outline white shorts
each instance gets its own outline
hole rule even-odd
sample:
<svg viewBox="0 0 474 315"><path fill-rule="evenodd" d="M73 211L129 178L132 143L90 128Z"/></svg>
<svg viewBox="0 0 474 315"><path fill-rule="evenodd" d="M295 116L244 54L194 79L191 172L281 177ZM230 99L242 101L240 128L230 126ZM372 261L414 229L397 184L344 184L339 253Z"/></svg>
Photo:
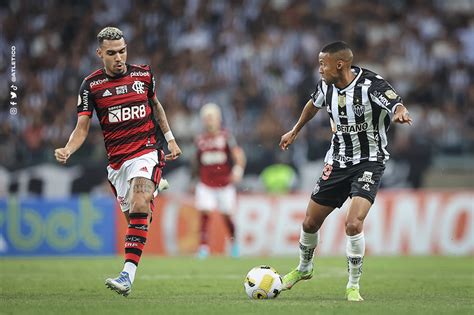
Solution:
<svg viewBox="0 0 474 315"><path fill-rule="evenodd" d="M122 164L119 170L115 170L109 166L107 167L108 175L108 179L116 196L117 200L120 205L122 212L130 211L130 199L129 201L130 184L131 180L136 177L142 177L147 178L153 181L157 187L161 177L162 169L164 164L159 157L163 152L154 151L149 153L148 153L126 161ZM156 198L157 192L155 189L154 195Z"/></svg>
<svg viewBox="0 0 474 315"><path fill-rule="evenodd" d="M229 185L222 187L212 187L208 186L201 182L196 185L195 197L196 209L203 211L208 211L217 210L223 213L227 214L231 214L236 204L236 189L234 185Z"/></svg>

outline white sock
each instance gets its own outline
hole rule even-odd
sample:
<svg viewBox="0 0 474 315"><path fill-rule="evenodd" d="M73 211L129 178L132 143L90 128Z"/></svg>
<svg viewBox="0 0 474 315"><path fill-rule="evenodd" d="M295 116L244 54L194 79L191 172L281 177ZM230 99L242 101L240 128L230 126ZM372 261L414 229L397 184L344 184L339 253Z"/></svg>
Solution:
<svg viewBox="0 0 474 315"><path fill-rule="evenodd" d="M353 236L347 236L346 250L346 254L348 263L348 267L349 279L347 284L347 288L354 287L359 288L359 282L361 275L362 271L362 267L365 250L365 241L364 234L362 231L361 233Z"/></svg>
<svg viewBox="0 0 474 315"><path fill-rule="evenodd" d="M124 266L123 271L127 272L129 275L129 277L132 284L134 281L136 271L137 267L136 265L130 262L125 262Z"/></svg>
<svg viewBox="0 0 474 315"><path fill-rule="evenodd" d="M297 269L302 272L306 272L310 271L313 267L313 263L314 251L318 244L319 240L319 231L315 233L307 233L303 231L303 228L301 228L299 243L300 255L300 261Z"/></svg>

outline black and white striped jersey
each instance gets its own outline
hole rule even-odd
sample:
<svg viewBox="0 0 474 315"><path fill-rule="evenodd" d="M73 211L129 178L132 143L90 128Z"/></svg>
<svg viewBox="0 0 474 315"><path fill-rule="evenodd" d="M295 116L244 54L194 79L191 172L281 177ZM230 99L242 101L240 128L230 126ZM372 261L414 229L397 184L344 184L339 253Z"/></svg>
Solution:
<svg viewBox="0 0 474 315"><path fill-rule="evenodd" d="M336 131L333 135L331 146L325 157L325 162L336 167L344 168L367 160L385 162L390 156L386 149L387 143L387 133L395 108L402 103L402 99L386 81L379 75L369 70L358 67L352 67L352 71L356 76L350 84L343 89L339 89L333 85L328 86L323 80L319 81L316 90L311 96L313 105L319 108L326 107L328 113L335 126Z"/></svg>

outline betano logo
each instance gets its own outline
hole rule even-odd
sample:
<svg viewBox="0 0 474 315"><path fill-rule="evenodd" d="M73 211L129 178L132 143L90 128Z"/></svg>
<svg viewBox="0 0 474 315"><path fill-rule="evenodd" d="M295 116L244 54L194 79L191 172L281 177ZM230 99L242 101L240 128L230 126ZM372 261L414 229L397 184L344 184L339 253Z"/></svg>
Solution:
<svg viewBox="0 0 474 315"><path fill-rule="evenodd" d="M350 125L344 125L338 124L337 126L337 130L338 132L347 133L357 132L366 131L368 128L368 124L367 122L363 122L365 123Z"/></svg>
<svg viewBox="0 0 474 315"><path fill-rule="evenodd" d="M113 107L109 108L108 117L109 122L112 123L116 123L130 120L134 119L138 119L142 118L146 116L146 109L145 104L143 104L138 106L124 107Z"/></svg>

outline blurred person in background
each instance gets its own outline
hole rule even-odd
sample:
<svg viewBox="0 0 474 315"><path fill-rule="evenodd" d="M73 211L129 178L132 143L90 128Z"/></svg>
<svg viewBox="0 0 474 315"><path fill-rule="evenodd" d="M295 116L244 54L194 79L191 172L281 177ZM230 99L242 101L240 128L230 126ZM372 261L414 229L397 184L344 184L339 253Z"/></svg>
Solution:
<svg viewBox="0 0 474 315"><path fill-rule="evenodd" d="M365 250L365 240L363 230L363 223L375 199L389 154L387 150L387 132L391 121L411 124L412 120L400 97L388 83L379 75L369 70L352 65L353 55L351 48L344 42L339 41L325 45L319 55L319 72L322 78L318 83L315 91L305 105L299 119L292 129L281 137L280 148L285 151L296 139L303 126L315 116L320 109L326 108L335 129L331 146L325 157L325 167L311 195L299 240L300 260L298 267L283 277L282 291L290 289L299 281L313 278L313 255L319 241L319 231L326 217L336 208L340 208L349 196L351 200L345 223L345 230L347 237L346 253L348 264L349 279L346 288L346 298L350 301L364 301L359 292L359 283Z"/></svg>
<svg viewBox="0 0 474 315"><path fill-rule="evenodd" d="M128 223L129 223L125 239L125 261L123 270L118 277L106 279L106 286L120 294L126 296L130 294L136 271L146 240L153 207L153 200L157 193L165 160L174 160L182 153L175 140L170 128L163 108L155 94L155 81L150 66L127 64L127 46L122 31L114 27L106 27L97 34L98 44L97 55L102 61L104 67L95 71L84 79L80 88L77 106L78 119L75 127L65 147L56 149L54 153L58 162L65 164L73 153L81 147L89 132L93 111L95 110L102 129L108 157L108 179ZM157 127L155 120L168 143L169 154L165 156L162 149L162 144L156 134Z"/></svg>
<svg viewBox="0 0 474 315"><path fill-rule="evenodd" d="M198 253L198 258L206 258L210 252L208 241L209 241L209 226L210 212L216 210L222 213L230 235L230 255L237 258L239 254L238 244L235 237L235 226L232 217L232 213L235 208L237 200L236 195L236 186L242 179L246 164L246 157L244 152L238 145L232 134L221 126L222 120L221 111L218 105L211 103L207 103L202 107L200 111L204 132L197 136L195 141L196 149L195 169L199 179L195 189L195 200L196 208L201 212L200 239L200 243Z"/></svg>

